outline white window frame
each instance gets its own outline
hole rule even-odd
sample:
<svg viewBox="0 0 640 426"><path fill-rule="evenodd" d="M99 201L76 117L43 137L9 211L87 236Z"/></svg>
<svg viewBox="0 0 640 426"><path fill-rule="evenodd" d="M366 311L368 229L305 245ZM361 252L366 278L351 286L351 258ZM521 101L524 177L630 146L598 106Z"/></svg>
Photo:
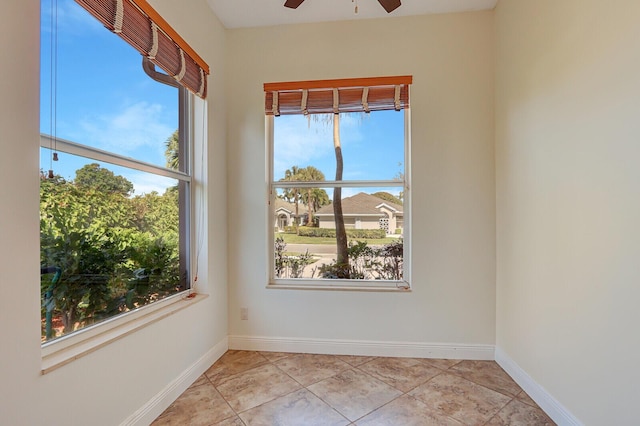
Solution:
<svg viewBox="0 0 640 426"><path fill-rule="evenodd" d="M172 85L178 89L177 99L179 112L180 161L182 170L175 170L136 159L57 137L53 140L52 135L40 134L39 146L50 151L54 145L56 151L155 175L175 179L188 185L180 199L180 209L186 209L185 215L181 214L180 233L180 251L184 250L185 289L162 299L130 311L119 314L52 340L41 343L41 374L46 374L95 351L115 341L163 319L208 297L206 294L196 294L192 272L197 270L197 253L195 233L195 202L201 203L193 181L195 175L194 146L195 137L204 140L206 125L206 101L198 99L195 95L171 79L163 79L164 74L158 73L152 75L154 68L149 71L149 64L143 64L149 77L160 83ZM197 117L198 132L196 136L196 110L202 111L202 117Z"/></svg>
<svg viewBox="0 0 640 426"><path fill-rule="evenodd" d="M181 96L181 107L184 115L180 128L181 133L185 138L187 166L187 172L182 172L148 163L63 139L56 138L57 151L80 156L107 163L180 180L188 183L187 200L187 223L186 241L188 265L187 289L158 301L115 316L47 342L42 343L41 348L42 361L41 372L45 374L55 370L110 343L171 315L207 297L206 295L196 295L192 287L191 273L196 267L194 228L191 224L195 223L193 203L196 194L192 183L193 169L193 153L194 107L195 97L185 89L179 88L184 92ZM40 146L47 149L51 147L51 137L47 135L40 135Z"/></svg>
<svg viewBox="0 0 640 426"><path fill-rule="evenodd" d="M266 198L265 202L267 223L267 263L268 267L266 275L267 288L276 289L344 290L379 291L411 291L411 187L410 183L411 169L411 120L410 107L403 108L404 116L404 183L397 180L378 180L356 181L352 180L312 182L306 181L277 181L274 175L274 115L265 115L266 169ZM273 230L274 216L273 207L277 189L286 187L309 188L329 188L340 187L344 188L353 187L357 188L374 187L397 187L403 185L404 195L403 203L404 211L403 254L403 277L402 281L386 280L331 279L275 278L275 261L274 250L275 238Z"/></svg>

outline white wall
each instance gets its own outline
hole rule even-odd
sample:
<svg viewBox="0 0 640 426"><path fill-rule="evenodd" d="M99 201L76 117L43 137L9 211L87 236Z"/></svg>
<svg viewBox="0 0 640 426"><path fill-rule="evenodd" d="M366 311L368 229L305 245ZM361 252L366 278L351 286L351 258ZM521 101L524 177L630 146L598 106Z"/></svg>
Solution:
<svg viewBox="0 0 640 426"><path fill-rule="evenodd" d="M213 68L210 89L208 155L208 176L210 183L204 190L210 202L205 216L208 220L198 289L211 297L195 305L41 377L39 292L38 153L39 11L39 0L4 0L3 15L8 17L0 28L0 121L2 153L0 157L0 243L0 334L1 342L0 383L0 423L10 425L113 425L121 422L140 408L218 343L224 342L227 334L226 257L226 208L210 200L226 199L225 153L224 78L223 61L225 37L224 30L203 0L189 1L189 9L168 0L158 0L154 3L172 25L197 49Z"/></svg>
<svg viewBox="0 0 640 426"><path fill-rule="evenodd" d="M497 346L581 421L590 425L638 425L636 406L640 398L640 373L637 362L640 345L640 223L640 142L640 49L639 2L635 0L604 2L593 0L501 0L496 11L497 262Z"/></svg>
<svg viewBox="0 0 640 426"><path fill-rule="evenodd" d="M230 30L228 34L228 89L233 92L229 102L228 118L229 316L229 335L319 339L366 340L384 342L494 344L495 322L495 202L493 132L493 12L474 13ZM265 202L265 151L263 82L396 75L414 75L411 96L413 128L413 292L404 294L371 292L278 290L265 289L267 272ZM249 308L249 321L240 321L240 307Z"/></svg>

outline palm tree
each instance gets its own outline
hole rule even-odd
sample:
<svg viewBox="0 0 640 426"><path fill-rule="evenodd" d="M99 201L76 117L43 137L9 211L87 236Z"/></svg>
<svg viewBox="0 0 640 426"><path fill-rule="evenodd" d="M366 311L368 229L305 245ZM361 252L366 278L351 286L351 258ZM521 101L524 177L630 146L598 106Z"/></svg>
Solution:
<svg viewBox="0 0 640 426"><path fill-rule="evenodd" d="M318 209L331 202L327 193L324 189L320 188L312 188L311 193L303 195L303 200L308 199L310 194L310 201L312 204L312 209L314 213L318 211Z"/></svg>
<svg viewBox="0 0 640 426"><path fill-rule="evenodd" d="M165 141L165 149L166 167L171 169L178 170L179 166L179 139L178 130L175 130L173 134Z"/></svg>
<svg viewBox="0 0 640 426"><path fill-rule="evenodd" d="M336 231L337 257L336 261L337 267L337 274L338 278L349 278L349 264L347 239L342 208L341 187L335 186L333 193L333 206ZM336 174L335 181L341 181L343 172L343 158L341 149L340 132L339 113L333 114L333 135L336 163Z"/></svg>
<svg viewBox="0 0 640 426"><path fill-rule="evenodd" d="M293 201L295 205L295 210L296 226L299 215L299 188L286 188L283 193L282 197L289 202ZM302 180L300 175L301 169L297 166L292 166L291 168L286 170L284 178L280 179L280 181L297 181Z"/></svg>
<svg viewBox="0 0 640 426"><path fill-rule="evenodd" d="M307 188L306 195L303 200L306 202L308 209L308 226L313 225L313 212L316 211L320 203L324 202L322 195L322 193L326 194L323 189L315 188ZM309 166L300 170L300 180L305 181L325 181L325 176L320 170L313 166Z"/></svg>

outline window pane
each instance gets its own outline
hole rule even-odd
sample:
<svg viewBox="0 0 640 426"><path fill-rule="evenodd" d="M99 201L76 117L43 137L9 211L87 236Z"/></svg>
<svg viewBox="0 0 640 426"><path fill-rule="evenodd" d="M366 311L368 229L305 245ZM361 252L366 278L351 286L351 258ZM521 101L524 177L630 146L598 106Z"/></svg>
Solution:
<svg viewBox="0 0 640 426"><path fill-rule="evenodd" d="M277 190L275 199L272 204L274 223L274 266L273 277L277 279L292 278L321 279L342 278L353 279L402 280L404 211L402 187L372 188L341 188L342 215L347 235L348 265L338 265L338 248L336 234L336 222L333 203L334 188L306 188L288 187Z"/></svg>
<svg viewBox="0 0 640 426"><path fill-rule="evenodd" d="M165 166L168 160L165 155L166 145L178 127L179 116L178 105L178 89L155 81L143 71L141 55L119 37L104 28L100 23L73 0L57 0L57 48L52 48L51 9L52 0L42 0L41 60L41 133L47 134L128 157L136 158L159 166ZM55 54L52 63L52 50ZM177 149L177 144L170 147Z"/></svg>
<svg viewBox="0 0 640 426"><path fill-rule="evenodd" d="M63 164L52 179L42 176L40 188L42 330L43 340L48 340L164 298L185 289L185 278L181 272L179 194L185 186L176 180L130 169L99 163L93 160L65 153ZM48 150L43 150L44 168L48 168Z"/></svg>
<svg viewBox="0 0 640 426"><path fill-rule="evenodd" d="M343 180L391 180L403 176L405 155L404 112L390 111L379 111L366 114L340 114L340 138L343 161ZM292 179L290 171L294 168L304 169L311 166L320 171L323 178L318 180L336 180L336 157L333 136L333 114L328 115L291 115L274 117L274 182L282 179L299 180L310 180L302 175Z"/></svg>

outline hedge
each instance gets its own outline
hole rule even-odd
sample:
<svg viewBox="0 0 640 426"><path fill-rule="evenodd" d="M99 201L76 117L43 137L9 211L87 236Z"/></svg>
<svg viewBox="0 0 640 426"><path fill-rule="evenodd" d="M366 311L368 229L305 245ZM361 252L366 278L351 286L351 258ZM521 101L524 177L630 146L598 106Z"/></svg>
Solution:
<svg viewBox="0 0 640 426"><path fill-rule="evenodd" d="M284 233L289 234L296 234L297 232L297 226L285 226L284 229Z"/></svg>
<svg viewBox="0 0 640 426"><path fill-rule="evenodd" d="M347 237L361 239L381 239L386 237L386 232L382 229L346 229ZM299 236L314 237L335 238L336 234L335 229L327 228L299 227Z"/></svg>

